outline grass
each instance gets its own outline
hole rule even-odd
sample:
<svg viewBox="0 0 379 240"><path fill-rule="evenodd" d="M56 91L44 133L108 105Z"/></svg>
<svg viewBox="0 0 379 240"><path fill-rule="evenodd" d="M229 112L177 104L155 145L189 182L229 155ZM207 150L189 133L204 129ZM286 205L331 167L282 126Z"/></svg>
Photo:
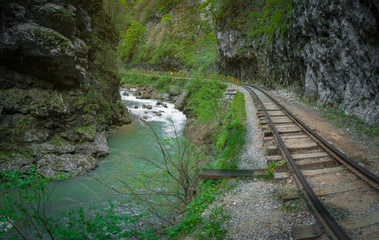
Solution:
<svg viewBox="0 0 379 240"><path fill-rule="evenodd" d="M295 205L291 205L284 203L282 203L281 209L284 211L298 210L299 208L299 206Z"/></svg>
<svg viewBox="0 0 379 240"><path fill-rule="evenodd" d="M229 109L224 122L221 132L218 136L216 146L220 153L220 157L218 161L217 168L224 169L234 169L237 167L238 157L241 150L245 142L246 128L246 115L244 95L242 93L238 92L235 97L230 108Z"/></svg>

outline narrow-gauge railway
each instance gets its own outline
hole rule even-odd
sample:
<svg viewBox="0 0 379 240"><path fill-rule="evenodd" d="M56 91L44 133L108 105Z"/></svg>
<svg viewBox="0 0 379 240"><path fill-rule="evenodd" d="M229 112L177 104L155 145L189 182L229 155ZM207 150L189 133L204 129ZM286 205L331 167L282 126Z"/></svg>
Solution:
<svg viewBox="0 0 379 240"><path fill-rule="evenodd" d="M276 151L277 155L268 156L270 161L277 161L286 160L289 172L296 181L300 191L284 192L282 196L283 201L294 199L304 196L319 225L306 228L305 232L294 230L294 239L310 239L325 235L330 239L379 239L379 178L351 160L307 126L269 95L262 90L251 85L243 84L246 89L257 99L261 107L259 117L263 128L268 130L265 135L266 145L275 151L275 147L279 145L280 151Z"/></svg>

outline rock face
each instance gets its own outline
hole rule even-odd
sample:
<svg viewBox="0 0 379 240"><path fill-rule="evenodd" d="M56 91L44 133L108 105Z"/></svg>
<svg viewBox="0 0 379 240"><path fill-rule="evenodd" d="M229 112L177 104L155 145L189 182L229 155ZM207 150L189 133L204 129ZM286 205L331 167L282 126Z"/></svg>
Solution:
<svg viewBox="0 0 379 240"><path fill-rule="evenodd" d="M126 108L122 105L119 93L119 80L113 70L114 49L118 41L118 35L108 19L100 9L101 1L93 0L12 0L0 0L0 145L0 169L20 169L26 171L27 164L35 164L44 176L53 176L59 171L72 173L76 175L94 168L96 164L96 158L109 152L105 134L111 126L130 122Z"/></svg>
<svg viewBox="0 0 379 240"><path fill-rule="evenodd" d="M338 107L343 110L349 115L354 115L370 123L377 122L379 115L379 17L379 4L375 1L355 1L351 0L331 1L324 1L310 0L306 1L294 0L291 16L292 25L282 34L277 33L271 41L261 36L255 37L246 37L246 33L228 25L233 16L229 16L218 22L215 30L218 42L219 57L218 66L222 72L247 81L258 80L268 85L278 82L285 85L298 85L302 87L304 96L312 100L317 100L320 104ZM238 16L235 12L234 16Z"/></svg>

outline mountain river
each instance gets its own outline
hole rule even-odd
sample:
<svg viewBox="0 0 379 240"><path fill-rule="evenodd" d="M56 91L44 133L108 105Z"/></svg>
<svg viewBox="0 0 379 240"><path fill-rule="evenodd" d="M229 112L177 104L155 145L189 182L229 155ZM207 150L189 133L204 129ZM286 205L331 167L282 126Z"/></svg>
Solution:
<svg viewBox="0 0 379 240"><path fill-rule="evenodd" d="M134 96L127 89L121 89L122 100L135 120L130 124L121 127L113 136L108 139L110 150L110 154L98 160L98 167L94 170L86 174L61 182L51 184L53 189L51 199L53 204L51 212L52 216L58 216L59 213L64 212L81 207L85 209L92 205L99 207L108 207L108 201L113 201L116 205L116 211L127 211L122 206L125 202L126 195L119 194L104 185L104 183L122 191L124 186L115 178L118 178L127 182L129 178L141 171L155 171L152 167L141 160L141 157L153 159L162 157L159 148L154 139L151 131L143 122L137 119L143 118L151 124L161 139L175 137L175 130L179 136L183 135L185 124L186 126L186 116L180 111L176 109L172 103L165 102L161 105L157 105L158 100L150 99L139 99ZM152 109L143 108L142 105L146 106L151 105Z"/></svg>

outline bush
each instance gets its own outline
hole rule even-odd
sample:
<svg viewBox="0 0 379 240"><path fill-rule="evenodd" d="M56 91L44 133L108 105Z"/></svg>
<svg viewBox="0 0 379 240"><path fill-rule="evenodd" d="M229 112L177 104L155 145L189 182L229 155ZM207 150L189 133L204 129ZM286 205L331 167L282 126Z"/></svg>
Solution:
<svg viewBox="0 0 379 240"><path fill-rule="evenodd" d="M266 35L270 40L274 35L278 29L282 34L291 24L290 19L293 7L293 1L283 0L267 0L262 11L253 12L248 16L254 21L253 27L251 33L250 33L252 37L262 34Z"/></svg>
<svg viewBox="0 0 379 240"><path fill-rule="evenodd" d="M156 87L158 90L162 90L166 92L168 92L170 88L170 85L173 80L174 79L170 76L160 76L157 81L156 83Z"/></svg>
<svg viewBox="0 0 379 240"><path fill-rule="evenodd" d="M191 232L196 231L195 235L198 235L196 239L221 239L225 235L226 231L225 229L221 227L222 222L228 218L228 217L223 210L222 207L216 207L212 209L208 218L202 216L203 211L215 200L215 196L219 195L222 192L225 182L208 180L204 180L199 189L199 194L186 206L184 214L180 222L172 227L167 228L166 232L169 239L181 239L181 237L187 235Z"/></svg>
<svg viewBox="0 0 379 240"><path fill-rule="evenodd" d="M24 174L18 171L0 171L0 190L2 197L0 208L0 236L5 236L6 239L47 239L118 239L128 237L132 237L135 239L157 239L150 229L143 229L138 226L138 221L143 215L119 215L114 210L114 206L110 201L108 209L97 209L94 205L85 210L81 208L62 214L62 218L57 219L49 216L49 209L52 209L53 202L50 201L50 192L49 183L52 181L63 180L70 176L64 175L54 178L45 178L38 174L36 167L30 165L28 174Z"/></svg>
<svg viewBox="0 0 379 240"><path fill-rule="evenodd" d="M220 157L218 161L217 167L223 169L232 169L236 168L239 154L245 142L246 128L246 121L245 102L243 93L238 92L235 97L226 117L224 121L223 127L217 141L216 145L217 149L221 152Z"/></svg>
<svg viewBox="0 0 379 240"><path fill-rule="evenodd" d="M118 49L118 56L125 61L128 62L130 61L134 52L134 50L138 43L142 40L144 32L145 32L145 28L142 24L137 21L133 20L130 20L129 23L130 25L126 32L122 33L121 36L121 42Z"/></svg>
<svg viewBox="0 0 379 240"><path fill-rule="evenodd" d="M221 125L222 106L224 102L221 97L223 96L223 87L225 86L214 80L205 80L200 76L195 76L195 78L190 80L187 85L186 89L190 94L190 99L187 107L195 113L196 117L204 121L209 121L216 119Z"/></svg>

